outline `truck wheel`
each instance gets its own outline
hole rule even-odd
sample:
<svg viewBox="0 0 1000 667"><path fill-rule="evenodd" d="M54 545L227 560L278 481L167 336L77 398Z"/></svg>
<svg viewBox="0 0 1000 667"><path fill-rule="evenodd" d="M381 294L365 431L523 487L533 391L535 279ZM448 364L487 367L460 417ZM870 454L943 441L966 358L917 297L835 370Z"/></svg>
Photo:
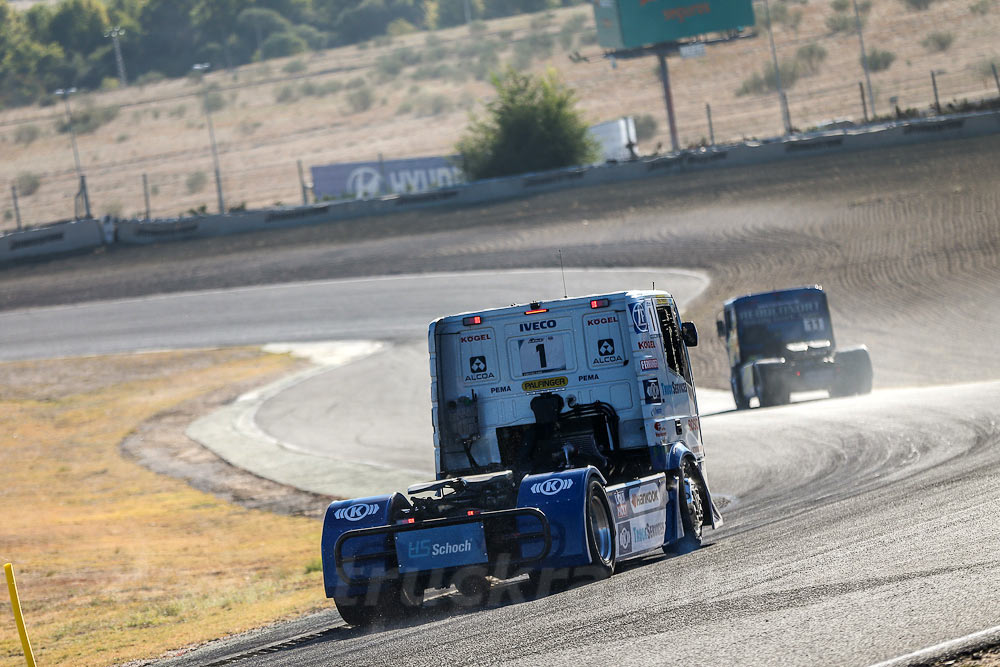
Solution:
<svg viewBox="0 0 1000 667"><path fill-rule="evenodd" d="M675 554L687 554L701 547L702 541L705 511L703 499L704 495L701 478L696 469L695 465L691 459L687 459L682 463L681 488L683 495L680 499L681 503L681 513L684 536L677 542L664 547L665 552Z"/></svg>
<svg viewBox="0 0 1000 667"><path fill-rule="evenodd" d="M737 410L745 410L749 408L749 399L743 395L742 384L739 379L735 379L731 384L735 404Z"/></svg>
<svg viewBox="0 0 1000 667"><path fill-rule="evenodd" d="M371 601L363 597L335 597L334 601L338 611L344 620L351 626L366 627L379 620L388 621L395 620L414 612L420 607L423 601L423 590L394 581L384 582L375 600Z"/></svg>
<svg viewBox="0 0 1000 667"><path fill-rule="evenodd" d="M591 558L591 566L576 569L576 578L590 578L595 580L607 578L614 572L616 549L614 523L611 518L611 512L603 486L595 478L589 482L585 512L588 544Z"/></svg>
<svg viewBox="0 0 1000 667"><path fill-rule="evenodd" d="M337 610L345 622L349 625L357 627L366 627L372 624L378 615L378 608L376 605L366 604L364 597L335 597L334 600Z"/></svg>

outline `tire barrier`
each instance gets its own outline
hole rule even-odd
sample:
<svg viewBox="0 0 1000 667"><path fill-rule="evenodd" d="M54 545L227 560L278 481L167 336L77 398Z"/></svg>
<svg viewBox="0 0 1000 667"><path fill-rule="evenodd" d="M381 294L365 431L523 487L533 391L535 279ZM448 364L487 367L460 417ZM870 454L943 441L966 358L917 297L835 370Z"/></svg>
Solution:
<svg viewBox="0 0 1000 667"><path fill-rule="evenodd" d="M270 229L337 222L363 217L430 208L469 206L525 197L557 190L623 182L672 174L733 166L746 166L796 158L987 135L1000 132L1000 112L979 112L934 118L891 122L878 125L802 134L793 137L684 150L677 154L584 167L574 167L473 182L420 193L392 195L370 199L323 202L307 206L150 221L128 220L115 222L117 243L136 245L227 235ZM88 248L101 244L99 222L81 221L9 234L0 238L0 263L22 257L33 257Z"/></svg>

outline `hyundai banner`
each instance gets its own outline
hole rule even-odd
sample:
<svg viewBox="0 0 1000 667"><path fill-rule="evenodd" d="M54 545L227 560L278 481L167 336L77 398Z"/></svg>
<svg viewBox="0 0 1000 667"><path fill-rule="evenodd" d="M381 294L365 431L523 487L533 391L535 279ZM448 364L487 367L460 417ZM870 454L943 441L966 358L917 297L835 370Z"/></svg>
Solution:
<svg viewBox="0 0 1000 667"><path fill-rule="evenodd" d="M464 178L459 168L455 166L458 156L453 157L428 157L315 166L311 168L315 199L348 197L368 198L386 194L416 193L464 182Z"/></svg>

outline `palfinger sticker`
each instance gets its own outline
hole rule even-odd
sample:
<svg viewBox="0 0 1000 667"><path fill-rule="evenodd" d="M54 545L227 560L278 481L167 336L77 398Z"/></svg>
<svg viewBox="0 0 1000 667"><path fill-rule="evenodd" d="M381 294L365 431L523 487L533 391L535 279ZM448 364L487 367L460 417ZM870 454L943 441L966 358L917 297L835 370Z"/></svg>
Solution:
<svg viewBox="0 0 1000 667"><path fill-rule="evenodd" d="M568 378L563 376L526 381L522 383L522 390L526 392L542 391L566 387L569 383Z"/></svg>

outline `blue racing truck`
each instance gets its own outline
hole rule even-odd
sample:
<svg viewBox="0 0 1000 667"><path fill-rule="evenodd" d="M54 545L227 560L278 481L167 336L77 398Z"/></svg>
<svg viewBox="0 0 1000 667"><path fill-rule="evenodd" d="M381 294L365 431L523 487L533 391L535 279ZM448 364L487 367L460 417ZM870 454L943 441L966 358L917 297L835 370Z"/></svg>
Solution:
<svg viewBox="0 0 1000 667"><path fill-rule="evenodd" d="M728 299L716 323L718 335L726 347L730 369L730 382L737 409L747 409L755 396L761 408L788 403L792 392L826 390L832 398L871 392L873 374L869 353L864 345L837 349L825 291L818 285L752 294Z"/></svg>
<svg viewBox="0 0 1000 667"><path fill-rule="evenodd" d="M426 590L454 586L467 598L483 600L492 581L525 575L539 588L554 578L601 578L611 575L617 563L661 550L684 553L700 546L704 527L722 525L707 484L700 418L687 348L698 344L694 324L681 321L674 299L664 291L630 291L525 304L445 317L430 323L429 339L436 480L411 486L407 492L331 503L326 513L321 541L325 589L348 624L363 625L419 607Z"/></svg>

